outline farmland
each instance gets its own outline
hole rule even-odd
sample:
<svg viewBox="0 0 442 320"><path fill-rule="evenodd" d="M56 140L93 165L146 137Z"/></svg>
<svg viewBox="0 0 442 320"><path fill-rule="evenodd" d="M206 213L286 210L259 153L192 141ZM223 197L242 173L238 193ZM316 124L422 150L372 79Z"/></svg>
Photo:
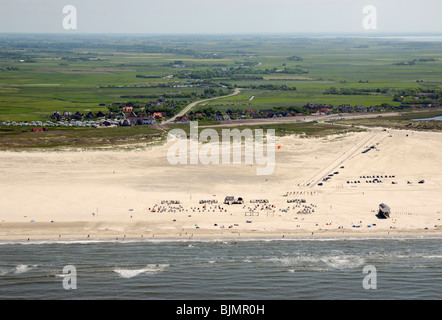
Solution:
<svg viewBox="0 0 442 320"><path fill-rule="evenodd" d="M122 96L157 96L169 92L199 92L203 89L194 86L201 82L249 88L254 85L255 89L247 89L241 95L212 103L223 108L228 104L241 107L267 108L272 105L302 105L306 103L347 104L374 105L384 103L396 104L391 97L395 90L417 87L441 89L442 85L442 42L409 42L390 39L324 38L315 39L255 36L214 36L210 37L198 36L191 37L153 36L97 36L1 35L0 40L0 120L20 120L26 118L43 119L53 110L62 108L78 110L103 110L99 105L120 100ZM366 95L323 95L329 87L367 89L388 89L387 93ZM270 90L255 87L269 85L295 86L295 91ZM183 76L209 72L215 77L199 79ZM418 60L414 65L402 65L397 63ZM292 60L292 56L299 56L302 60ZM254 101L249 101L250 96L255 96ZM161 85L171 85L163 89Z"/></svg>
<svg viewBox="0 0 442 320"><path fill-rule="evenodd" d="M338 112L337 107L341 105L387 108L394 109L403 104L402 92L416 92L408 101L421 102L419 94L439 104L442 85L442 42L415 42L390 38L353 38L349 37L305 38L288 36L240 35L189 36L119 35L73 35L1 34L0 39L0 121L47 121L55 111L87 114L101 112L106 113L127 104L135 106L137 111L146 113L145 104L162 98L173 102L173 112L203 98L227 95L240 87L240 94L220 99L211 100L198 106L222 114L234 109L237 115L246 110L254 111L291 108L305 114L313 111L304 108L307 103L328 105L332 112ZM2 136L24 131L16 129L2 129ZM114 130L111 135L117 135L130 127L122 131Z"/></svg>

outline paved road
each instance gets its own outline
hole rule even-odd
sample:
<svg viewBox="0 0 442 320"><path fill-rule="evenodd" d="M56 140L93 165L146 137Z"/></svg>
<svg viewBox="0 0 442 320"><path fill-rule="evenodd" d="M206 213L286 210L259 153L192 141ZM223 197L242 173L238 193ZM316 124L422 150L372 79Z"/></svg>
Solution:
<svg viewBox="0 0 442 320"><path fill-rule="evenodd" d="M165 124L173 123L177 117L181 117L185 115L193 108L197 105L201 103L206 102L213 100L225 98L230 97L237 95L241 92L241 89L239 88L235 88L235 90L232 94L224 96L221 96L203 100L197 101L191 103L185 108L180 112L172 118L166 121Z"/></svg>

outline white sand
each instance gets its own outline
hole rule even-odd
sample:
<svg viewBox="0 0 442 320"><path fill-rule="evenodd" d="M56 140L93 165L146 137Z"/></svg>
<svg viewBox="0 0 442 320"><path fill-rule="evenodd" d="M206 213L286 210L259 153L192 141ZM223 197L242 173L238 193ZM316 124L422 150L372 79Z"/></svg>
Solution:
<svg viewBox="0 0 442 320"><path fill-rule="evenodd" d="M274 175L257 177L255 165L169 165L166 154L170 144L128 151L0 152L0 240L53 239L196 238L270 238L357 236L442 235L442 133L400 131L385 131L375 129L367 132L317 138L304 138L289 136L277 139L276 162ZM182 209L174 212L167 207L165 212L151 212L155 205L161 205L161 200L180 200ZM270 210L255 210L253 217L245 214L255 206L251 199L268 199L274 207ZM309 214L296 214L301 208L294 203L287 203L287 199L305 199L310 208L316 211ZM378 207L383 201L392 208L391 219L380 219L376 216ZM368 183L360 176L393 174L395 178L380 179L383 183ZM223 205L225 195L244 197L245 205ZM209 203L205 211L198 201L203 199L217 200L222 210ZM325 176L336 171L340 172L322 186L317 185ZM378 148L362 155L363 149L373 145ZM348 184L347 180L362 182ZM422 179L426 180L424 184L417 183Z"/></svg>

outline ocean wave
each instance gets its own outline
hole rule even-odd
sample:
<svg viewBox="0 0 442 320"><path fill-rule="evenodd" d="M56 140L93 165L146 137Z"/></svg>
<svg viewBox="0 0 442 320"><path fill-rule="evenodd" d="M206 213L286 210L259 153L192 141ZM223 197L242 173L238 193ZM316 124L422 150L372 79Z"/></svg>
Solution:
<svg viewBox="0 0 442 320"><path fill-rule="evenodd" d="M341 256L332 256L324 257L320 260L323 262L333 269L344 270L352 269L357 268L364 264L365 260L362 257L358 256L354 256L345 255Z"/></svg>
<svg viewBox="0 0 442 320"><path fill-rule="evenodd" d="M294 273L296 272L295 269L288 269L287 272Z"/></svg>
<svg viewBox="0 0 442 320"><path fill-rule="evenodd" d="M161 272L165 270L165 268L169 267L170 266L166 264L160 265L155 265L151 264L153 265L148 265L145 267L138 269L132 269L118 268L114 269L114 273L115 272L122 278L129 279L137 276L141 274L152 274L157 272Z"/></svg>
<svg viewBox="0 0 442 320"><path fill-rule="evenodd" d="M284 267L295 266L310 266L317 265L321 261L320 257L313 256L309 256L305 255L307 256L296 256L274 257L270 258L267 260L276 264Z"/></svg>
<svg viewBox="0 0 442 320"><path fill-rule="evenodd" d="M324 263L328 267L333 269L344 270L353 269L358 267L364 264L365 260L361 256L341 255L315 256L296 256L278 257L274 257L267 260L272 262L282 267L307 267L320 268L324 266Z"/></svg>
<svg viewBox="0 0 442 320"><path fill-rule="evenodd" d="M429 255L424 252L419 251L417 252L408 252L404 255L403 252L397 251L392 251L390 252L375 254L375 256L379 259L384 259L389 260L393 258L396 259L420 259L418 258L427 259L442 259L442 255L437 254L433 255Z"/></svg>
<svg viewBox="0 0 442 320"><path fill-rule="evenodd" d="M21 264L16 266L14 272L16 274L22 274L28 272L33 269L39 266L35 265L31 266L28 265L25 265Z"/></svg>
<svg viewBox="0 0 442 320"><path fill-rule="evenodd" d="M10 272L6 269L2 268L0 268L0 276L3 276L8 274Z"/></svg>
<svg viewBox="0 0 442 320"><path fill-rule="evenodd" d="M442 259L442 255L426 255L422 256L422 258L429 259Z"/></svg>
<svg viewBox="0 0 442 320"><path fill-rule="evenodd" d="M66 274L51 274L47 276L49 277L64 278L70 275Z"/></svg>

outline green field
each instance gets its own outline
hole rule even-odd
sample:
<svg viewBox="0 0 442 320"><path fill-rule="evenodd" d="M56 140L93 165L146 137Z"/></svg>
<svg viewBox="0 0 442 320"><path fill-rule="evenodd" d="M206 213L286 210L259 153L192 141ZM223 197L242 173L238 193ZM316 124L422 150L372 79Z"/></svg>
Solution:
<svg viewBox="0 0 442 320"><path fill-rule="evenodd" d="M442 89L442 42L411 42L389 39L325 38L310 39L306 38L251 36L102 36L10 35L2 34L0 40L0 121L9 120L14 121L47 120L53 111L108 111L101 104L110 104L117 101L135 101L147 102L149 98L135 98L139 96L159 97L165 93L179 93L202 92L204 88L195 86L203 82L212 84L217 90L225 86L246 87L240 95L208 103L221 111L234 108L262 110L277 106L302 106L308 102L335 105L343 104L371 106L386 103L393 105L401 104L392 100L393 94L398 90L417 87L425 89ZM330 88L387 89L385 93L373 93L365 95L324 95L325 91ZM182 75L199 72L216 72L214 77L204 79L186 78ZM271 84L296 87L296 91L270 90L258 87ZM414 65L397 65L411 60L418 60ZM287 60L293 56L301 57L300 61ZM180 69L173 66L177 61L183 65ZM158 87L159 83L169 87Z"/></svg>

